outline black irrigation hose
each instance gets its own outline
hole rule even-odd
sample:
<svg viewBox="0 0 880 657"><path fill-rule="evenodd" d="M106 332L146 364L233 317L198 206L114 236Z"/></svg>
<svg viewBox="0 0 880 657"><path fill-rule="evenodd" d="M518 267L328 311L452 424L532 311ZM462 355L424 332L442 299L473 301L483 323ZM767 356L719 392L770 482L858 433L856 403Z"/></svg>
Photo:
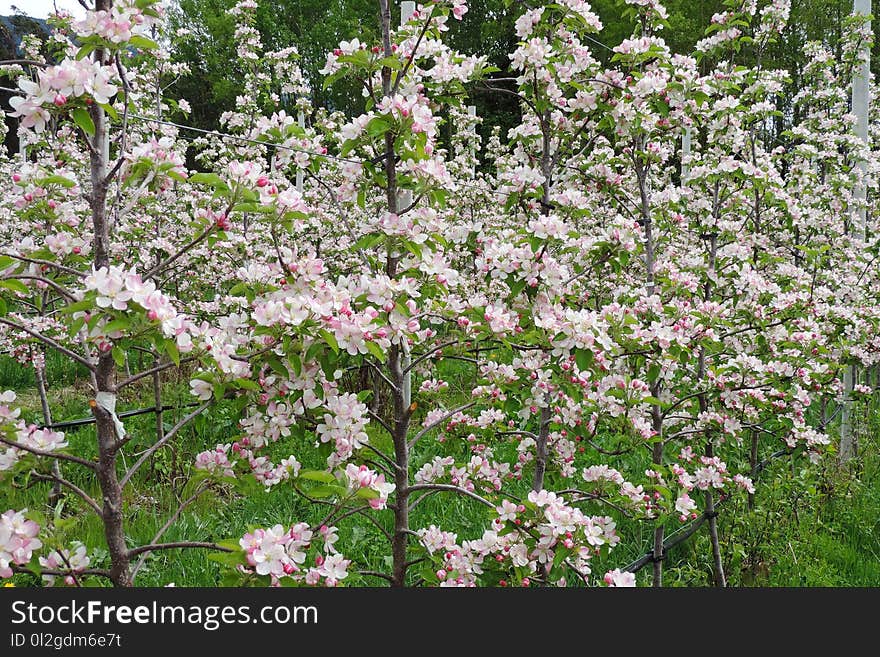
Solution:
<svg viewBox="0 0 880 657"><path fill-rule="evenodd" d="M41 425L41 428L59 429L60 428L84 426L95 422L95 417L89 417L58 422L47 425ZM155 413L158 409L154 407L126 411L118 413L119 418L131 417L151 413ZM195 402L182 405L165 405L161 407L161 412L183 408L198 406L202 402Z"/></svg>

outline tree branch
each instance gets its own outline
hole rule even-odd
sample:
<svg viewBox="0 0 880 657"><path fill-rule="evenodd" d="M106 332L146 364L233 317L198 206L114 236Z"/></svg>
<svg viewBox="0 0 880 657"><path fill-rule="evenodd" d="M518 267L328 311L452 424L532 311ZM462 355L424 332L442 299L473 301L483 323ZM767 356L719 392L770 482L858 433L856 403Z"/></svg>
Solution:
<svg viewBox="0 0 880 657"><path fill-rule="evenodd" d="M144 452L140 458L133 464L120 481L119 486L123 488L135 473L152 455L166 444L187 424L211 405L211 399L202 404L195 410L183 418L161 439Z"/></svg>
<svg viewBox="0 0 880 657"><path fill-rule="evenodd" d="M52 288L69 300L76 301L74 295L65 288L54 281L41 276L25 274L16 275L4 276L0 280L9 280L13 279L18 280L32 280L44 283Z"/></svg>
<svg viewBox="0 0 880 657"><path fill-rule="evenodd" d="M116 385L118 390L133 383L141 379L170 368L173 367L177 367L178 365L172 361L170 361L165 363L143 371L133 375ZM197 360L197 357L188 357L180 361L180 365Z"/></svg>
<svg viewBox="0 0 880 657"><path fill-rule="evenodd" d="M458 344L458 340L447 342L435 347L421 355L411 362L412 363L403 370L403 374L405 375L421 362L432 356L436 352L441 350L446 347Z"/></svg>
<svg viewBox="0 0 880 657"><path fill-rule="evenodd" d="M209 488L209 483L206 482L191 496L180 504L174 513L158 531L154 536L150 543L155 544L173 524L184 510L202 494ZM131 578L133 584L139 571L145 563L148 553L144 553L138 561L132 571Z"/></svg>
<svg viewBox="0 0 880 657"><path fill-rule="evenodd" d="M174 254L170 256L149 270L143 277L145 281L152 278L172 264L188 251L196 246L207 238L211 234L217 225L212 224L199 235L182 247Z"/></svg>
<svg viewBox="0 0 880 657"><path fill-rule="evenodd" d="M74 462L94 470L97 466L96 463L69 454L46 451L30 447L14 441L9 440L0 435L0 443L40 456L48 458L52 458Z"/></svg>
<svg viewBox="0 0 880 657"><path fill-rule="evenodd" d="M60 344L51 338L17 323L0 317L0 323L27 334L41 341L49 346L88 368L89 370L94 371L95 367L90 361Z"/></svg>
<svg viewBox="0 0 880 657"><path fill-rule="evenodd" d="M455 415L476 405L476 402L470 402L470 403L457 407L436 421L425 427L415 435L415 437L407 444L408 449L412 449L416 442L430 431L442 424Z"/></svg>
<svg viewBox="0 0 880 657"><path fill-rule="evenodd" d="M495 508L494 504L477 494L457 486L444 484L416 484L409 487L408 492L416 492L421 490L455 492L471 498L491 508Z"/></svg>
<svg viewBox="0 0 880 657"><path fill-rule="evenodd" d="M75 269L47 260L31 258L8 252L1 252L0 256L4 256L12 258L19 261L38 265L51 267L63 272L82 278L86 277L86 274Z"/></svg>
<svg viewBox="0 0 880 657"><path fill-rule="evenodd" d="M83 490L71 482L59 476L53 474L49 475L45 475L37 472L32 472L30 476L41 481L52 481L67 487L80 497L84 501L86 502L99 517L102 516L102 510L95 500Z"/></svg>
<svg viewBox="0 0 880 657"><path fill-rule="evenodd" d="M129 559L140 554L162 550L175 549L209 549L224 552L232 552L231 549L220 546L215 543L209 542L182 541L180 542L173 542L161 544L150 544L130 549L127 554Z"/></svg>

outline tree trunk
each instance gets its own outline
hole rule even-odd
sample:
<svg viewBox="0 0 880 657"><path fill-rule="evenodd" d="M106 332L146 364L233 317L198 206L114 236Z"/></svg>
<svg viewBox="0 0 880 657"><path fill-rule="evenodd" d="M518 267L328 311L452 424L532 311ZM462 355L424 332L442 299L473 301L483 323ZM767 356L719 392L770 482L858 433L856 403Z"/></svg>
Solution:
<svg viewBox="0 0 880 657"><path fill-rule="evenodd" d="M109 351L98 354L95 380L96 386L96 398L91 404L96 423L98 454L97 475L103 498L102 516L106 540L111 562L111 579L116 586L131 586L130 561L125 540L122 491L116 470L119 445L113 413L97 401L109 397L115 399L115 364ZM109 126L105 112L96 102L89 107L89 112L96 129L90 152L91 195L90 202L94 236L93 249L95 270L109 266L110 242L107 203L109 160ZM109 11L113 0L95 0L95 11ZM94 56L95 61L104 64L107 53L102 49L96 49Z"/></svg>

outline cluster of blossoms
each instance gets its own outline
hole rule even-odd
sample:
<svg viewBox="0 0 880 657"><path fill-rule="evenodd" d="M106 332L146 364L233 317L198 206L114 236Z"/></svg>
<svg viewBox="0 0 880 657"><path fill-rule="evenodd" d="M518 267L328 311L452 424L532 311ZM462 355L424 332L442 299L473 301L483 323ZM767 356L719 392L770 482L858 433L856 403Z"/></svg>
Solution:
<svg viewBox="0 0 880 657"><path fill-rule="evenodd" d="M334 547L338 535L335 527L321 526L317 531L313 530L305 523L296 523L288 529L279 524L267 529L259 528L245 535L238 543L244 552L247 565L242 567L243 572L251 572L261 576L269 576L272 586L279 586L281 579L286 578L310 586L336 586L349 575L350 560L345 559ZM311 548L320 540L323 546L320 552ZM310 550L314 553L309 557Z"/></svg>
<svg viewBox="0 0 880 657"><path fill-rule="evenodd" d="M495 579L500 586L515 584L528 587L535 578L565 586L567 579L554 568L564 559L580 578L586 578L591 571L588 561L603 548L611 549L620 541L613 518L605 516L588 516L552 492L542 490L528 494L528 504L516 504L504 499L496 509L497 517L479 539L458 543L456 534L440 530L433 525L418 531L420 542L430 556L440 566L435 575L440 586L475 586L489 578ZM617 580L626 585L625 577Z"/></svg>
<svg viewBox="0 0 880 657"><path fill-rule="evenodd" d="M13 97L10 101L13 111L12 116L20 118L22 128L31 128L37 133L43 133L51 117L50 107L66 111L69 100L83 96L87 101L106 105L118 91L116 70L109 66L105 66L87 59L77 60L66 59L59 65L49 67L39 72L36 81L20 77L18 84L24 95Z"/></svg>
<svg viewBox="0 0 880 657"><path fill-rule="evenodd" d="M94 270L84 279L85 291L95 293L95 302L98 308L119 311L128 311L130 302L136 304L146 312L146 318L152 322L159 322L166 338L174 339L180 352L187 353L193 350L195 346L192 340L194 328L191 321L176 310L170 297L158 289L152 280L144 281L134 269L127 271L115 266L109 266ZM104 334L102 325L97 325L93 332L95 336L102 337L116 338L121 336L114 331ZM107 345L106 341L101 340L102 344Z"/></svg>
<svg viewBox="0 0 880 657"><path fill-rule="evenodd" d="M266 456L255 456L253 451L242 448L236 443L232 445L232 449L237 452L246 461L256 481L269 488L298 475L301 465L293 455L283 459L276 465Z"/></svg>
<svg viewBox="0 0 880 657"><path fill-rule="evenodd" d="M764 151L753 126L770 125L782 76L673 55L658 33L667 12L657 0L627 0L641 19L607 66L594 58L589 42L602 23L585 0L562 0L526 10L515 24L520 42L510 57L518 78L522 121L503 138L496 132L477 168L476 120L456 105L464 83L482 74L483 59L452 52L440 40L449 16L460 20L468 8L462 0L427 3L389 39L390 51L352 38L329 54L323 74L356 78L370 109L356 118L312 108L307 97L292 99L302 121L282 110L281 95L307 92L294 48L263 54L254 0L241 0L231 10L245 91L220 123L235 139L212 135L196 144L205 172L191 176L174 127L138 124L112 143L120 177L106 265L80 272L94 245L79 184L89 155L74 138L122 88L125 71L71 58L18 83L26 96L13 101L32 162L9 173L20 191L8 204L27 228L8 226L18 256L0 275L13 279L11 322L27 322L30 338L0 330L3 349L43 369L32 335L74 336L66 317L80 323L84 365L121 363L118 346L187 352L198 364L189 389L205 405L225 399L241 411L236 442L199 445L195 470L246 487L251 477L268 490L286 483L305 496L334 499L335 513L385 509L412 535L409 512L439 489L495 508L491 526L471 541L431 525L417 534L434 568L423 579L444 586L590 583L596 555L620 542L614 518L590 513L607 506L658 528L699 517L700 505L755 485L727 467L746 462L744 443L759 432L761 457L774 441L815 456L830 437L809 422L811 405L841 391L832 363L847 355L868 364L878 359L876 281L868 260L841 267L839 284L802 247L817 240L840 256L840 220L853 205L846 163L823 193L814 171L852 149L848 117L832 130L796 128L796 155ZM335 551L336 529L300 524L256 529L241 538L240 573L269 581L334 585L349 578L349 561ZM81 42L114 53L147 46L144 31L156 17L148 0L123 0L74 24ZM751 1L713 17L714 30L697 51L735 43L759 14L758 36L778 30L789 14L786 0ZM168 53L160 52L153 63L133 65L125 81L127 102L141 114L154 107L151 87L164 82ZM0 405L7 434L23 446L46 453L66 447L65 435L19 422L17 412ZM19 309L30 293L72 289L78 311L28 318ZM41 558L45 568L83 572L90 560L80 545ZM393 550L395 584L407 584L413 555ZM516 504L504 487L533 476L532 493ZM326 469L305 472L291 450L310 464L311 449L328 456ZM616 568L603 576L608 586L631 586L634 575ZM9 470L26 452L9 446L0 456L0 470ZM846 92L818 96L847 114ZM454 155L438 139L444 120L453 130ZM651 469L626 470L648 447ZM384 66L394 69L392 92L380 80ZM61 128L52 140L41 136L57 117ZM469 398L456 411L450 401L460 390ZM385 481L403 473L406 486Z"/></svg>
<svg viewBox="0 0 880 657"><path fill-rule="evenodd" d="M688 495L695 489L702 491L715 490L724 490L727 485L732 483L737 487L749 493L754 493L755 489L751 478L740 474L730 476L726 463L718 457L710 457L702 456L697 461L697 467L690 473L681 463L673 463L670 467L680 492L675 501L674 508L682 521L696 517L696 502ZM695 458L692 451L689 447L682 449L680 457L683 462L692 462ZM648 473L662 482L662 478L652 471Z"/></svg>
<svg viewBox="0 0 880 657"><path fill-rule="evenodd" d="M19 418L20 408L10 408L10 404L15 401L16 397L14 391L8 390L0 394L0 431L4 431L8 437L21 446L43 452L53 452L68 446L64 433L47 428L41 428L32 424L27 424ZM0 471L9 470L24 457L28 455L28 450L4 445L4 450L0 452Z"/></svg>
<svg viewBox="0 0 880 657"><path fill-rule="evenodd" d="M354 452L370 441L365 428L369 422L367 406L359 401L356 395L349 393L344 393L327 400L325 407L327 412L323 416L323 421L315 429L321 443L331 442L336 450L328 458L328 465L332 467L348 460Z"/></svg>
<svg viewBox="0 0 880 657"><path fill-rule="evenodd" d="M212 450L208 450L201 452L197 455L193 466L198 470L204 471L213 476L218 477L235 478L234 464L229 458L228 454L232 445L230 444L219 444Z"/></svg>
<svg viewBox="0 0 880 657"><path fill-rule="evenodd" d="M130 178L133 172L137 171L138 165L151 171L163 172L168 176L176 177L178 180L187 178L187 170L185 164L185 159L175 148L174 141L168 137L164 137L157 139L151 139L135 146L126 157L127 162L126 169L123 173L123 177Z"/></svg>
<svg viewBox="0 0 880 657"><path fill-rule="evenodd" d="M371 470L365 465L357 466L353 464L347 464L345 471L349 490L356 494L360 491L369 491L368 503L373 509L380 510L386 508L388 495L395 490L395 485L385 481L385 475Z"/></svg>
<svg viewBox="0 0 880 657"><path fill-rule="evenodd" d="M484 445L473 445L472 450L480 453L474 455L465 463L457 466L454 458L436 456L429 462L423 465L414 475L414 480L419 483L437 483L447 481L453 485L472 492L478 489L494 492L500 491L505 480L512 478L511 467L507 462L494 460L492 450Z"/></svg>
<svg viewBox="0 0 880 657"><path fill-rule="evenodd" d="M26 509L21 511L9 510L0 515L0 578L8 578L13 576L13 565L24 566L30 562L34 551L39 550L42 546L42 542L37 538L40 528L37 523L25 517Z"/></svg>
<svg viewBox="0 0 880 657"><path fill-rule="evenodd" d="M211 477L232 479L236 478L235 468L237 463L242 462L249 468L249 472L256 481L268 489L290 479L298 476L301 466L295 456L291 455L283 459L276 464L272 462L268 456L257 456L253 450L243 447L241 443L219 444L212 450L206 450L197 454L194 464L195 469L202 471ZM237 457L234 461L229 455L230 451Z"/></svg>
<svg viewBox="0 0 880 657"><path fill-rule="evenodd" d="M146 34L152 26L156 24L161 15L162 7L154 2L147 3L134 0L115 0L110 10L89 11L82 20L75 21L73 26L79 38L97 37L116 46L129 42L134 34ZM145 11L148 6L150 11Z"/></svg>
<svg viewBox="0 0 880 657"><path fill-rule="evenodd" d="M87 549L82 543L75 541L70 549L53 550L46 556L39 557L40 567L44 569L65 571L70 573L63 576L63 581L66 586L79 586L77 576L89 567L91 561ZM43 574L42 579L49 586L55 586L56 576L51 574Z"/></svg>

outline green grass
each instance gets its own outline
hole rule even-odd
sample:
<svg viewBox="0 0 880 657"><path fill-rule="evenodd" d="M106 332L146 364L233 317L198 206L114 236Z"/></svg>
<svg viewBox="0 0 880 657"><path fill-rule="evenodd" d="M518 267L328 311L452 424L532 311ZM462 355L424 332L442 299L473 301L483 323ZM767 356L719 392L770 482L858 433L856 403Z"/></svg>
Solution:
<svg viewBox="0 0 880 657"><path fill-rule="evenodd" d="M880 586L880 450L874 440L866 440L854 473L829 466L813 466L804 460L781 459L765 471L754 510L749 512L741 499L726 507L718 520L726 571L731 586ZM191 462L198 451L236 438L238 411L229 401L218 406L183 431L175 446L160 451L138 474L126 491L127 531L130 545L148 544L172 511L193 492ZM328 509L302 500L289 486L282 485L268 493L259 488L244 496L227 486L216 486L184 511L161 540L212 541L237 538L255 526L321 521ZM75 539L85 542L95 556L96 565L106 565L102 524L75 496L68 495L56 510L46 506L50 484L12 485L8 480L0 484L0 510L25 507L38 511L51 520L59 546ZM155 552L138 575L137 585L213 586L220 583L222 569L199 549ZM468 498L442 493L426 498L410 517L413 528L433 524L458 533L460 539L478 538L487 524L489 511ZM664 572L664 584L671 586L709 586L712 580L711 550L705 529L671 551ZM364 569L389 572L388 543L375 526L356 516L341 523L339 546ZM50 380L56 382L49 395L55 421L88 416L88 392L81 372L50 356L47 366ZM646 523L629 520L612 510L600 509L616 518L623 543L608 556L594 559L593 573L621 566L642 555L651 542L651 527ZM42 421L31 371L5 357L0 358L0 390L16 389L29 421ZM128 418L126 428L134 437L128 454L141 452L155 438L153 414ZM274 455L295 453L306 468L320 468L324 458L310 447L313 437L305 435L277 447ZM148 380L130 388L120 399L120 410L152 405L152 394ZM95 456L93 426L69 430L68 438L77 454ZM416 466L454 448L463 459L467 446L443 446L426 438L420 446ZM165 403L190 403L185 374L165 385ZM99 498L94 479L76 465L64 464L64 476ZM453 362L443 376L464 385L474 374L463 364ZM870 407L868 436L879 435L880 402ZM388 438L371 427L371 439L380 448L389 449ZM388 510L374 514L385 528L392 527L392 513ZM166 429L187 411L165 413ZM20 574L14 579L18 585L36 584L36 578ZM649 583L649 567L637 574L640 585ZM383 581L365 576L357 584L378 585ZM528 482L517 482L514 494L527 492ZM512 445L498 447L498 457L507 457ZM131 465L131 455L121 467ZM461 384L460 396L469 387Z"/></svg>

